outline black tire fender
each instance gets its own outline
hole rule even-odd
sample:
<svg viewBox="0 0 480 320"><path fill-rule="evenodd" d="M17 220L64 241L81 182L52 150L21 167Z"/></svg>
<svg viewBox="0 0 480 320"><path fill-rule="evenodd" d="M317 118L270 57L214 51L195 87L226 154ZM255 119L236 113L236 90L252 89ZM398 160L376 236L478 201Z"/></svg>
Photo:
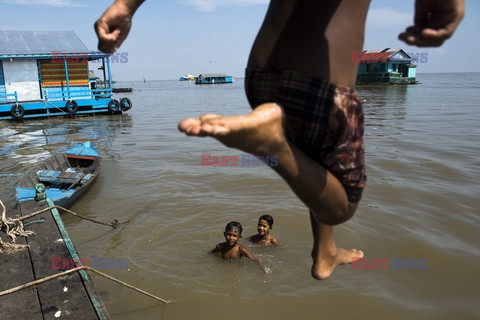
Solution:
<svg viewBox="0 0 480 320"><path fill-rule="evenodd" d="M120 100L120 104L122 111L128 111L133 105L130 99L126 97L124 97Z"/></svg>
<svg viewBox="0 0 480 320"><path fill-rule="evenodd" d="M22 119L25 113L25 111L24 109L21 105L17 103L18 104L13 105L11 109L11 114L13 118L18 119Z"/></svg>
<svg viewBox="0 0 480 320"><path fill-rule="evenodd" d="M66 111L70 114L74 114L75 113L78 111L78 105L76 101L74 100L70 100L66 102L65 107Z"/></svg>
<svg viewBox="0 0 480 320"><path fill-rule="evenodd" d="M108 110L113 113L118 112L120 109L120 104L118 100L113 99L109 102L108 106Z"/></svg>

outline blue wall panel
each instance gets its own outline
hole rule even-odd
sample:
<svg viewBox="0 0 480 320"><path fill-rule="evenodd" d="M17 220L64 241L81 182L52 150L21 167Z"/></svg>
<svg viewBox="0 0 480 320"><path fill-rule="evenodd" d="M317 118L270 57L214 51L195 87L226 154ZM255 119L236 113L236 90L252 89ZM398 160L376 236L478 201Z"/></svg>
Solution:
<svg viewBox="0 0 480 320"><path fill-rule="evenodd" d="M3 65L1 60L0 62L0 101L1 101L6 99L5 94L6 96L5 79L4 81Z"/></svg>

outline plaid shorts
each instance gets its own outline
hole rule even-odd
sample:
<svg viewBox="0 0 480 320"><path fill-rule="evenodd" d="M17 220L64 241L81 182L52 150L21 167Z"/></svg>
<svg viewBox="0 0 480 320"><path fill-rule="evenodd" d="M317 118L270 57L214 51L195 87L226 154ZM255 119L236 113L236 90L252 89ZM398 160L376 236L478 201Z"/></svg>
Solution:
<svg viewBox="0 0 480 320"><path fill-rule="evenodd" d="M356 203L360 201L366 182L364 146L363 142L364 118L361 103L355 90L346 86L332 84L327 81L304 74L290 71L268 71L253 69L246 69L245 84L245 91L249 102L253 109L263 103L271 102L279 104L285 112L284 127L287 139L303 152L329 170L343 185L350 203Z"/></svg>

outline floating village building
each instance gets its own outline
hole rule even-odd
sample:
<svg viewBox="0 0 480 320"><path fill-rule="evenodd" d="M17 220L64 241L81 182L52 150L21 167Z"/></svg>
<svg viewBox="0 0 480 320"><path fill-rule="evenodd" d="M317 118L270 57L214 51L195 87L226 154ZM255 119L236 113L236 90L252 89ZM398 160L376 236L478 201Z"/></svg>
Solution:
<svg viewBox="0 0 480 320"><path fill-rule="evenodd" d="M413 64L413 59L411 56L401 49L395 49L387 48L382 50L368 50L361 52L360 51L352 53L352 63L359 63L356 81L357 84L416 84L416 69L417 65Z"/></svg>
<svg viewBox="0 0 480 320"><path fill-rule="evenodd" d="M195 80L195 84L211 84L228 83L232 83L234 82L234 78L233 76L229 76L223 73L216 73L212 74L200 74Z"/></svg>
<svg viewBox="0 0 480 320"><path fill-rule="evenodd" d="M119 101L113 98L109 55L96 51L90 51L73 31L30 31L0 30L0 120L16 119L20 120L28 118L59 116L70 116L78 114L117 113L128 110L133 105L128 98L123 98ZM95 68L102 70L103 76L100 80L89 77L89 62L94 62Z"/></svg>

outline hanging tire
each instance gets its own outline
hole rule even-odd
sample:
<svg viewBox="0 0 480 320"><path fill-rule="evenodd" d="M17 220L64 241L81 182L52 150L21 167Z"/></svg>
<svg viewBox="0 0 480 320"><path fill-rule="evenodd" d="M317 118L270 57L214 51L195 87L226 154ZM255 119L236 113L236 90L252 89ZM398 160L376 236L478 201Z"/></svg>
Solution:
<svg viewBox="0 0 480 320"><path fill-rule="evenodd" d="M118 112L120 109L120 104L118 100L113 99L109 102L108 106L108 110L113 113Z"/></svg>
<svg viewBox="0 0 480 320"><path fill-rule="evenodd" d="M126 97L125 97L120 100L121 111L127 111L132 108L132 103L130 99Z"/></svg>
<svg viewBox="0 0 480 320"><path fill-rule="evenodd" d="M18 120L22 119L25 113L25 111L23 107L19 104L16 104L12 106L11 110L11 114L13 118Z"/></svg>
<svg viewBox="0 0 480 320"><path fill-rule="evenodd" d="M72 114L76 113L78 110L78 105L76 101L74 100L70 100L65 103L65 108L67 112L67 113Z"/></svg>

